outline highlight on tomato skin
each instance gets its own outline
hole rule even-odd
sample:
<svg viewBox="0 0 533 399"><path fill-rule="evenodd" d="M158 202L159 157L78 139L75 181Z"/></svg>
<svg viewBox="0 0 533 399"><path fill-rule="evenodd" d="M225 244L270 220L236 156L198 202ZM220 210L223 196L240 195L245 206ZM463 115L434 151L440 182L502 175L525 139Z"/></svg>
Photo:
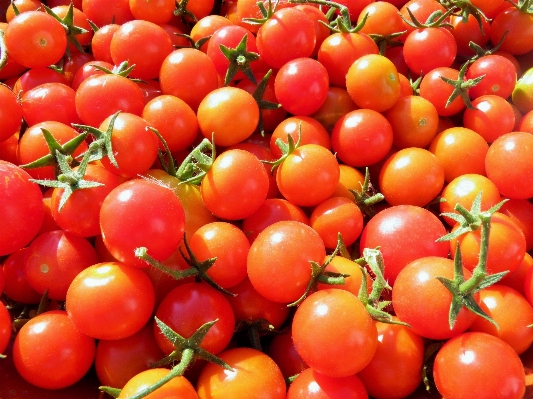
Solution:
<svg viewBox="0 0 533 399"><path fill-rule="evenodd" d="M0 372L10 383L0 385L0 396L65 399L140 398L243 399L429 399L522 399L532 394L533 312L533 128L530 122L533 109L533 1L473 0L469 2L430 0L176 0L42 0L0 1Z"/></svg>

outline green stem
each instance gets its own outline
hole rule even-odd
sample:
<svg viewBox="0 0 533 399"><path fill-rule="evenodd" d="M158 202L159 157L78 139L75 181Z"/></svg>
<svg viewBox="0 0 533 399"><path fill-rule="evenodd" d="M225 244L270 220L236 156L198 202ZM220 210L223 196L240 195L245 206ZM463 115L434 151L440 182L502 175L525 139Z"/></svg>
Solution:
<svg viewBox="0 0 533 399"><path fill-rule="evenodd" d="M478 263L474 270L471 278L463 283L459 286L459 290L463 293L467 295L473 293L483 281L487 275L486 266L487 262L489 245L490 227L490 222L491 218L482 217L482 219L480 248L479 259Z"/></svg>

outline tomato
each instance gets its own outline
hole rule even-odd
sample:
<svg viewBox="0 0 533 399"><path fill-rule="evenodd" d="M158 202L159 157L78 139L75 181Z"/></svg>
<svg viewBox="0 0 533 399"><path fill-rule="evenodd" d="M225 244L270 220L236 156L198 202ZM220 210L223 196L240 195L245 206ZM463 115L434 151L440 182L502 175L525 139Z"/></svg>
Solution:
<svg viewBox="0 0 533 399"><path fill-rule="evenodd" d="M490 23L484 18L480 18L482 28L480 28L480 23L474 15L469 14L466 19L461 15L452 15L450 17L450 22L453 27L454 28L449 30L455 39L457 47L457 55L470 57L475 54L474 50L468 45L472 42L483 48L486 46L490 39L489 35L490 27Z"/></svg>
<svg viewBox="0 0 533 399"><path fill-rule="evenodd" d="M419 87L420 96L430 101L436 107L439 116L450 116L458 113L466 107L463 99L461 96L457 96L451 103L447 104L449 98L453 91L453 86L442 80L443 77L453 80L457 80L459 76L459 71L453 68L447 67L440 67L432 70L422 77Z"/></svg>
<svg viewBox="0 0 533 399"><path fill-rule="evenodd" d="M430 15L437 11L441 12L442 14L446 12L444 6L437 2L430 0L410 0L401 6L400 11L402 15L407 21L412 22L411 16L409 15L408 10L412 13L419 22L425 23ZM404 21L404 26L402 30L407 30L406 34L401 36L400 40L404 40L410 32L416 29L415 27L411 25Z"/></svg>
<svg viewBox="0 0 533 399"><path fill-rule="evenodd" d="M503 214L497 212L492 215L490 227L489 246L487 257L487 273L491 274L506 271L512 272L518 268L524 257L526 245L525 236L518 226L510 218ZM481 237L481 229L477 229L460 236L450 241L450 246L452 257L458 243L461 248L463 265L469 270L473 270L478 265ZM456 230L459 226L457 223L452 230Z"/></svg>
<svg viewBox="0 0 533 399"><path fill-rule="evenodd" d="M505 38L499 49L510 53L514 55L518 55L527 53L533 49L533 16L514 7L509 7L496 15L492 21L489 35L491 43L495 45L499 43L505 34Z"/></svg>
<svg viewBox="0 0 533 399"><path fill-rule="evenodd" d="M107 24L113 23L116 24L121 25L134 19L134 17L130 9L129 0L120 0L116 1L112 4L110 4L105 0L82 0L82 8L88 19L92 21L96 26L101 27Z"/></svg>
<svg viewBox="0 0 533 399"><path fill-rule="evenodd" d="M10 341L12 333L12 324L11 315L6 307L3 302L0 302L0 354L4 354L7 347Z"/></svg>
<svg viewBox="0 0 533 399"><path fill-rule="evenodd" d="M115 340L99 340L96 347L95 358L95 368L98 379L102 385L109 386L121 389L131 378L142 371L149 369L151 364L163 358L164 354L156 343L152 322L148 322L143 328L136 333L127 337Z"/></svg>
<svg viewBox="0 0 533 399"><path fill-rule="evenodd" d="M0 84L0 101L3 103L0 111L0 119L3 123L0 129L0 142L4 141L15 134L20 129L22 122L22 108L16 97L15 93L6 86Z"/></svg>
<svg viewBox="0 0 533 399"><path fill-rule="evenodd" d="M420 96L408 95L399 99L385 114L387 119L391 125L393 132L393 144L395 148L400 149L412 147L426 148L436 136L438 127L439 119L438 113L434 105L429 101Z"/></svg>
<svg viewBox="0 0 533 399"><path fill-rule="evenodd" d="M11 58L18 63L28 68L49 66L59 61L65 53L67 44L67 38L65 30L58 20L46 13L38 11L27 11L16 16L9 22L5 32L5 44Z"/></svg>
<svg viewBox="0 0 533 399"><path fill-rule="evenodd" d="M471 397L472 392L476 392L476 397L481 399L499 397L503 399L518 399L523 397L525 389L525 377L522 363L514 350L506 343L500 339L481 332L472 332L460 335L446 342L438 352L434 362L433 375L438 391L447 398L452 399L466 398Z"/></svg>
<svg viewBox="0 0 533 399"><path fill-rule="evenodd" d="M220 28L233 25L233 23L227 18L221 15L212 14L202 18L197 21L191 29L190 36L196 43L201 39L209 38L213 33ZM204 42L200 48L200 50L206 53L208 47L209 39Z"/></svg>
<svg viewBox="0 0 533 399"><path fill-rule="evenodd" d="M361 108L368 108L380 112L390 109L400 97L400 83L397 69L393 63L384 56L376 54L369 54L359 57L350 67L346 76L346 84L347 90L354 102Z"/></svg>
<svg viewBox="0 0 533 399"><path fill-rule="evenodd" d="M523 296L512 288L499 284L495 284L480 291L481 308L497 323L498 327L484 319L478 316L469 330L474 331L484 332L498 337L509 344L518 354L525 352L530 346L533 341L533 332L529 326L533 321L533 308Z"/></svg>
<svg viewBox="0 0 533 399"><path fill-rule="evenodd" d="M360 209L352 200L342 197L330 197L316 206L310 216L310 225L320 235L324 242L326 248L333 249L337 246L338 236L342 236L343 241L346 246L352 245L359 237L363 228L363 215Z"/></svg>
<svg viewBox="0 0 533 399"><path fill-rule="evenodd" d="M292 326L292 331L295 348L305 362L314 370L331 377L347 377L360 371L370 362L376 351L377 345L377 330L374 322L361 302L355 295L347 291L333 288L318 291L310 295L300 304L295 313ZM340 341L343 345L337 345Z"/></svg>
<svg viewBox="0 0 533 399"><path fill-rule="evenodd" d="M450 182L456 178L464 174L472 174L485 175L485 159L489 146L483 137L474 131L463 127L458 126L445 129L436 135L430 144L428 150L438 158L444 169L445 182Z"/></svg>
<svg viewBox="0 0 533 399"><path fill-rule="evenodd" d="M211 168L203 179L201 185L201 193L205 206L216 216L222 219L235 220L243 219L254 213L261 205L266 198L269 188L269 178L261 161L254 155L244 150L234 149L223 152L216 158Z"/></svg>
<svg viewBox="0 0 533 399"><path fill-rule="evenodd" d="M329 262L325 269L328 272L340 273L348 276L344 278L344 284L336 285L335 288L342 289L350 292L355 295L358 295L363 281L363 277L366 276L368 293L370 294L372 290L372 286L373 282L372 279L368 273L364 274L360 265L349 259L343 257L339 255L335 255ZM320 290L332 288L331 284L323 283L318 282L317 289ZM328 261L329 255L328 256L324 261Z"/></svg>
<svg viewBox="0 0 533 399"><path fill-rule="evenodd" d="M132 335L140 330L150 318L154 309L155 293L150 280L141 270L118 262L104 262L87 267L76 276L69 287L66 297L66 307L70 318L78 330L94 338L101 339L121 339Z"/></svg>
<svg viewBox="0 0 533 399"><path fill-rule="evenodd" d="M421 373L424 360L424 340L407 326L395 324L376 322L376 326L378 333L378 344L376 352L370 363L357 374L363 383L370 396L377 398L404 398L413 392L421 382Z"/></svg>
<svg viewBox="0 0 533 399"><path fill-rule="evenodd" d="M296 8L282 8L276 11L265 23L261 25L257 32L257 45L258 51L262 59L272 68L279 69L288 62L297 58L310 57L315 47L316 37L314 23L306 13ZM283 47L273 46L272 43L283 42Z"/></svg>
<svg viewBox="0 0 533 399"><path fill-rule="evenodd" d="M280 192L284 198L293 203L300 206L313 206L317 205L332 195L336 188L338 183L340 174L338 162L330 150L319 145L315 144L307 144L299 147L284 159L275 172L277 184ZM309 181L314 181L313 187L308 185Z"/></svg>
<svg viewBox="0 0 533 399"><path fill-rule="evenodd" d="M454 276L454 262L448 258L431 256L425 256L417 259L409 263L399 272L392 288L392 303L396 316L402 321L410 325L413 332L423 337L436 340L443 340L459 335L468 329L474 322L476 315L465 307L462 307L458 314L453 328L450 327L449 317L452 295L448 290L436 277L444 277L452 280ZM467 268L462 268L466 281L471 275ZM479 304L479 294L475 294L475 299Z"/></svg>
<svg viewBox="0 0 533 399"><path fill-rule="evenodd" d="M342 162L351 166L358 167L369 166L380 161L388 154L392 147L394 134L392 126L385 116L375 110L363 108L351 111L340 117L333 127L331 134L332 147L337 156Z"/></svg>
<svg viewBox="0 0 533 399"><path fill-rule="evenodd" d="M417 76L424 75L436 68L443 67L450 67L454 61L457 54L457 45L454 37L446 27L429 27L416 29L409 33L405 39L404 44L404 55L405 61L409 68ZM428 58L428 53L432 55Z"/></svg>
<svg viewBox="0 0 533 399"><path fill-rule="evenodd" d="M270 198L265 200L256 212L243 220L241 226L242 230L246 235L251 244L257 237L260 232L273 223L284 220L294 220L305 224L309 224L309 218L300 207L284 199L278 198Z"/></svg>
<svg viewBox="0 0 533 399"><path fill-rule="evenodd" d="M32 241L39 231L44 220L43 197L38 185L30 181L31 176L21 168L8 162L0 160L0 197L2 197L2 206L0 209L0 214L3 221L0 231L0 255L8 255L24 247ZM24 201L19 200L24 197Z"/></svg>
<svg viewBox="0 0 533 399"><path fill-rule="evenodd" d="M274 83L275 93L277 100L286 111L294 115L309 115L314 113L321 107L325 100L327 95L329 84L329 79L327 71L321 63L311 58L296 58L287 62L281 67L276 75ZM314 84L309 84L310 80Z"/></svg>
<svg viewBox="0 0 533 399"><path fill-rule="evenodd" d="M331 196L341 196L349 199L354 201L354 194L349 190L354 190L360 192L362 187L364 183L365 177L363 173L357 169L351 166L343 164L339 164L340 173L339 182L335 191Z"/></svg>
<svg viewBox="0 0 533 399"><path fill-rule="evenodd" d="M24 269L25 276L28 282L33 289L42 295L47 291L49 299L64 301L68 288L78 273L97 262L97 256L94 249L87 239L59 230L55 230L40 235L31 242Z"/></svg>
<svg viewBox="0 0 533 399"><path fill-rule="evenodd" d="M476 197L482 192L482 195L480 207L481 211L486 211L495 205L500 202L500 194L495 184L485 176L476 174L464 174L452 180L443 190L440 197L444 200L439 203L440 213L459 213L455 211L455 207L458 203L468 210L470 210ZM452 219L444 216L443 220L451 226L455 225L456 222Z"/></svg>
<svg viewBox="0 0 533 399"><path fill-rule="evenodd" d="M92 237L100 234L100 210L105 197L121 182L118 176L99 165L95 164L88 164L84 176L84 180L98 182L104 185L103 186L81 189L75 189L69 198L60 209L60 205L65 191L62 187L54 189L50 200L50 211L53 219L61 229L73 234L84 237Z"/></svg>
<svg viewBox="0 0 533 399"><path fill-rule="evenodd" d="M512 131L515 125L515 114L511 104L501 97L497 95L490 94L478 97L472 102L472 106L476 109L467 108L463 114L463 123L464 127L476 131L490 144L499 137Z"/></svg>
<svg viewBox="0 0 533 399"><path fill-rule="evenodd" d="M196 112L200 103L205 96L219 86L219 77L215 66L212 60L202 51L191 48L183 48L175 50L166 57L161 66L159 78L163 94L168 94L176 96L184 101Z"/></svg>
<svg viewBox="0 0 533 399"><path fill-rule="evenodd" d="M385 266L384 276L392 286L398 274L408 263L422 257L431 256L447 258L449 250L449 244L445 242L434 241L446 234L446 230L443 224L436 216L426 209L410 205L402 205L391 207L381 211L369 220L362 232L360 242L360 253L366 248L374 248L379 247L382 254Z"/></svg>
<svg viewBox="0 0 533 399"><path fill-rule="evenodd" d="M321 263L326 255L324 243L316 231L307 225L297 221L277 221L267 227L260 233L252 244L248 255L247 264L248 277L256 290L266 298L274 302L289 303L298 300L304 293L311 276L311 266L310 261Z"/></svg>
<svg viewBox="0 0 533 399"><path fill-rule="evenodd" d="M178 376L173 378L155 391L144 397L148 399L197 399L198 397L194 388L190 382L184 376ZM129 398L145 389L147 387L166 377L170 370L165 368L155 368L140 372L131 378L122 389L118 398Z"/></svg>
<svg viewBox="0 0 533 399"><path fill-rule="evenodd" d="M25 122L30 126L47 121L56 121L69 125L73 123L80 123L81 121L77 113L75 105L75 91L69 86L59 83L45 83L24 92L21 99L22 112Z"/></svg>
<svg viewBox="0 0 533 399"><path fill-rule="evenodd" d="M507 58L497 54L491 54L480 58L473 62L468 68L466 76L467 79L474 79L480 76L484 76L480 82L469 90L469 96L474 99L484 95L497 95L505 99L511 96L517 80L517 72L512 62Z"/></svg>
<svg viewBox="0 0 533 399"><path fill-rule="evenodd" d="M485 164L487 175L497 186L501 194L507 197L515 199L525 199L533 197L533 159L527 154L531 154L531 149L533 145L533 135L525 132L512 132L503 135L496 139L490 147L486 155Z"/></svg>
<svg viewBox="0 0 533 399"><path fill-rule="evenodd" d="M197 384L197 391L200 399L244 398L253 397L260 392L263 399L285 399L286 387L282 373L274 361L267 355L255 349L240 347L227 350L218 356L231 367L233 371L226 370L219 366L209 362L201 372Z"/></svg>
<svg viewBox="0 0 533 399"><path fill-rule="evenodd" d="M95 340L79 331L65 311L49 311L41 314L28 321L16 335L12 354L15 366L19 374L28 382L39 387L49 389L58 389L67 387L80 380L88 371L93 363L95 350ZM36 347L41 349L35 352Z"/></svg>
<svg viewBox="0 0 533 399"><path fill-rule="evenodd" d="M114 64L118 65L126 60L129 65L136 65L130 75L137 78L144 79L158 78L161 65L168 55L174 50L170 38L164 29L154 23L144 20L133 20L125 23L119 27L112 37L110 44L110 53L113 60Z"/></svg>
<svg viewBox="0 0 533 399"><path fill-rule="evenodd" d="M430 203L442 190L444 183L444 169L437 157L427 150L422 148L414 147L410 147L400 150L387 158L381 169L379 177L379 187L387 202L392 205L407 205L424 206Z"/></svg>
<svg viewBox="0 0 533 399"><path fill-rule="evenodd" d="M368 397L365 387L357 375L337 378L328 376L320 373L310 368L308 368L300 373L291 384L287 393L287 399L340 399L348 397L355 399L367 399Z"/></svg>
<svg viewBox="0 0 533 399"><path fill-rule="evenodd" d="M289 329L289 331L279 334L274 335L269 345L267 353L276 363L280 369L285 379L295 376L309 367L302 359L296 350L293 343L292 337L292 333Z"/></svg>
<svg viewBox="0 0 533 399"><path fill-rule="evenodd" d="M45 121L29 127L20 138L18 152L19 161L21 165L27 164L37 160L47 155L51 155L51 151L47 143L42 129L48 130L60 145L64 145L71 140L76 138L79 134L75 129L63 123L54 121ZM60 168L51 165L35 168L29 168L25 171L33 178L38 179L47 179L54 180ZM83 141L70 155L77 157L84 153L88 148L87 142Z"/></svg>
<svg viewBox="0 0 533 399"><path fill-rule="evenodd" d="M520 77L515 86L513 90L511 98L514 105L524 114L528 112L533 109L533 99L531 93L531 86L533 82L533 68L530 68Z"/></svg>
<svg viewBox="0 0 533 399"><path fill-rule="evenodd" d="M94 33L91 43L91 49L95 60L107 62L111 64L113 63L110 51L110 44L113 36L120 26L117 23L109 23L102 26Z"/></svg>
<svg viewBox="0 0 533 399"><path fill-rule="evenodd" d="M527 200L521 199L508 199L500 209L499 212L509 216L521 229L526 239L526 250L529 251L533 248L533 204Z"/></svg>
<svg viewBox="0 0 533 399"><path fill-rule="evenodd" d="M19 303L26 304L38 304L42 297L42 295L37 292L29 285L24 272L25 265L29 251L27 247L25 247L13 252L7 257L3 263L3 271L5 278L5 284L3 292L7 297Z"/></svg>
<svg viewBox="0 0 533 399"><path fill-rule="evenodd" d="M214 138L214 144L226 147L239 143L249 137L255 130L258 124L259 118L259 108L257 103L253 96L245 90L234 87L221 87L210 92L203 98L198 107L197 116L200 130L204 137L210 140Z"/></svg>
<svg viewBox="0 0 533 399"><path fill-rule="evenodd" d="M192 282L180 285L169 292L159 305L155 312L155 316L184 338L189 338L205 323L218 320L210 329L201 343L201 347L213 354L217 354L225 349L231 340L235 326L235 316L232 308L227 298L219 291L205 283ZM161 332L158 327L154 324L155 337L158 344L165 354L169 354L175 349L173 345Z"/></svg>
<svg viewBox="0 0 533 399"><path fill-rule="evenodd" d="M223 221L209 223L199 228L193 235L188 238L189 246L198 261L202 262L212 258L216 258L214 264L208 269L207 274L219 285L224 288L229 288L238 284L246 278L246 261L250 245L245 233L237 227L232 224Z"/></svg>
<svg viewBox="0 0 533 399"><path fill-rule="evenodd" d="M250 323L262 321L266 321L276 329L279 329L287 319L289 313L289 309L285 304L271 301L260 294L253 286L247 277L242 282L231 288L231 292L237 295L228 299L234 312L237 323L244 321Z"/></svg>
<svg viewBox="0 0 533 399"><path fill-rule="evenodd" d="M332 86L330 80L330 86L325 100L321 107L316 112L311 115L311 117L321 123L328 132L331 132L335 124L341 117L357 108L357 107L349 95L346 89L338 87Z"/></svg>
<svg viewBox="0 0 533 399"><path fill-rule="evenodd" d="M146 2L138 0L129 0L129 8L135 19L148 21L157 24L162 24L170 22L174 15L173 13L176 7L176 4L174 0L160 0L153 2L146 3Z"/></svg>
<svg viewBox="0 0 533 399"><path fill-rule="evenodd" d="M180 200L176 197L171 189L143 179L135 179L124 183L118 186L109 193L102 204L100 215L101 232L106 246L114 257L120 261L136 267L146 266L145 262L135 257L134 250L139 247L146 247L149 255L158 260L163 260L169 257L178 247L183 237L185 225L185 216Z"/></svg>

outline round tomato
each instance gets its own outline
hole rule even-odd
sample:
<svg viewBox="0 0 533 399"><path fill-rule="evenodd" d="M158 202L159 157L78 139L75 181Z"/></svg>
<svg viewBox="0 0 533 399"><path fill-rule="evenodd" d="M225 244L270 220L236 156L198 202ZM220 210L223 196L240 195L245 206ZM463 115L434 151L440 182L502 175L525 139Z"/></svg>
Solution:
<svg viewBox="0 0 533 399"><path fill-rule="evenodd" d="M148 395L143 398L152 399L197 399L198 397L194 388L190 382L184 376L177 376L172 379ZM154 368L148 370L142 371L131 378L122 388L118 399L129 398L135 395L164 378L169 374L170 370L165 368Z"/></svg>

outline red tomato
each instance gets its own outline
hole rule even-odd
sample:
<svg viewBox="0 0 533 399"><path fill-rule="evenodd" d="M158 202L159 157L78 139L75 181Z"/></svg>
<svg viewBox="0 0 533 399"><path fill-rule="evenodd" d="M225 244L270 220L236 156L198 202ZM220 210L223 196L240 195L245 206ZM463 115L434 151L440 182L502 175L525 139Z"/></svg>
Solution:
<svg viewBox="0 0 533 399"><path fill-rule="evenodd" d="M482 136L488 143L492 143L499 137L512 131L515 125L515 114L511 104L502 97L493 94L478 96L471 104L476 109L467 108L463 114L463 123L464 127L473 130Z"/></svg>
<svg viewBox="0 0 533 399"><path fill-rule="evenodd" d="M310 368L308 368L300 373L294 380L289 387L287 394L287 399L343 399L348 397L354 399L367 399L368 395L365 387L357 375L335 378L320 373Z"/></svg>
<svg viewBox="0 0 533 399"><path fill-rule="evenodd" d="M326 255L324 244L317 232L307 225L296 221L280 221L270 225L260 233L252 244L248 255L247 268L249 279L256 290L266 298L274 302L289 303L298 300L304 293L311 276L311 268L310 261L321 263Z"/></svg>
<svg viewBox="0 0 533 399"><path fill-rule="evenodd" d="M0 217L3 222L0 231L0 255L8 255L28 245L32 239L36 236L40 229L44 219L43 196L38 185L30 181L31 176L26 171L15 165L5 161L0 160L0 196L2 199L2 205L0 208ZM24 197L23 201L19 200Z"/></svg>
<svg viewBox="0 0 533 399"><path fill-rule="evenodd" d="M155 391L144 397L148 399L197 399L198 397L194 388L190 382L183 376L178 376L173 378ZM142 391L147 387L156 383L163 378L167 376L170 370L165 368L155 368L140 372L131 378L122 389L118 398L129 398Z"/></svg>
<svg viewBox="0 0 533 399"><path fill-rule="evenodd" d="M295 349L292 338L292 333L290 330L284 333L274 335L269 345L267 354L276 362L285 378L293 377L309 367L302 359Z"/></svg>
<svg viewBox="0 0 533 399"><path fill-rule="evenodd" d="M445 242L434 242L447 233L443 224L436 216L426 209L410 205L402 205L400 206L393 206L378 213L369 221L363 230L360 241L360 252L362 253L364 248L374 248L379 247L384 259L385 269L384 276L392 286L398 274L409 262L422 257L429 256L448 257L449 244Z"/></svg>
<svg viewBox="0 0 533 399"><path fill-rule="evenodd" d="M136 267L146 266L146 262L137 259L134 252L137 247L146 247L149 255L158 260L165 260L177 249L183 237L185 225L185 218L183 208L180 201L171 189L143 179L136 179L124 183L118 186L109 193L102 204L100 215L101 232L106 246L114 257L120 261Z"/></svg>
<svg viewBox="0 0 533 399"><path fill-rule="evenodd" d="M3 105L0 109L0 120L2 120L2 125L0 128L0 142L4 141L15 134L20 129L22 122L22 108L16 97L15 93L6 86L0 84L0 101Z"/></svg>
<svg viewBox="0 0 533 399"><path fill-rule="evenodd" d="M498 396L503 399L522 399L525 391L525 377L522 363L516 352L506 343L500 339L485 333L477 332L472 332L460 335L446 342L438 352L434 362L433 375L437 388L440 394L450 399L471 397L472 392L476 392L476 397L480 399L492 399Z"/></svg>
<svg viewBox="0 0 533 399"><path fill-rule="evenodd" d="M66 307L70 318L77 329L91 337L99 339L121 339L132 335L137 332L147 323L153 312L155 298L154 289L149 278L139 269L116 262L104 262L89 267L80 272L75 278L68 289L66 297Z"/></svg>
<svg viewBox="0 0 533 399"><path fill-rule="evenodd" d="M0 354L4 354L5 351L10 341L12 333L12 321L11 316L9 312L3 302L0 302Z"/></svg>
<svg viewBox="0 0 533 399"><path fill-rule="evenodd" d="M282 373L274 361L267 355L255 349L240 347L227 350L218 356L231 367L233 371L226 370L219 366L209 362L201 372L197 382L197 392L200 399L218 399L254 397L260 392L262 399L286 399L286 385Z"/></svg>
<svg viewBox="0 0 533 399"><path fill-rule="evenodd" d="M376 351L377 345L377 330L374 322L361 302L355 295L347 291L333 288L318 291L310 295L300 304L295 313L292 326L292 331L295 348L302 358L312 369L330 377L347 377L360 371L369 364ZM343 345L337 345L340 341Z"/></svg>
<svg viewBox="0 0 533 399"><path fill-rule="evenodd" d="M23 378L30 383L39 387L49 389L58 389L67 387L80 380L88 371L93 363L95 351L95 340L79 331L65 311L49 311L41 314L28 321L21 329L16 336L13 348L13 358L16 369ZM40 350L36 351L37 346Z"/></svg>

